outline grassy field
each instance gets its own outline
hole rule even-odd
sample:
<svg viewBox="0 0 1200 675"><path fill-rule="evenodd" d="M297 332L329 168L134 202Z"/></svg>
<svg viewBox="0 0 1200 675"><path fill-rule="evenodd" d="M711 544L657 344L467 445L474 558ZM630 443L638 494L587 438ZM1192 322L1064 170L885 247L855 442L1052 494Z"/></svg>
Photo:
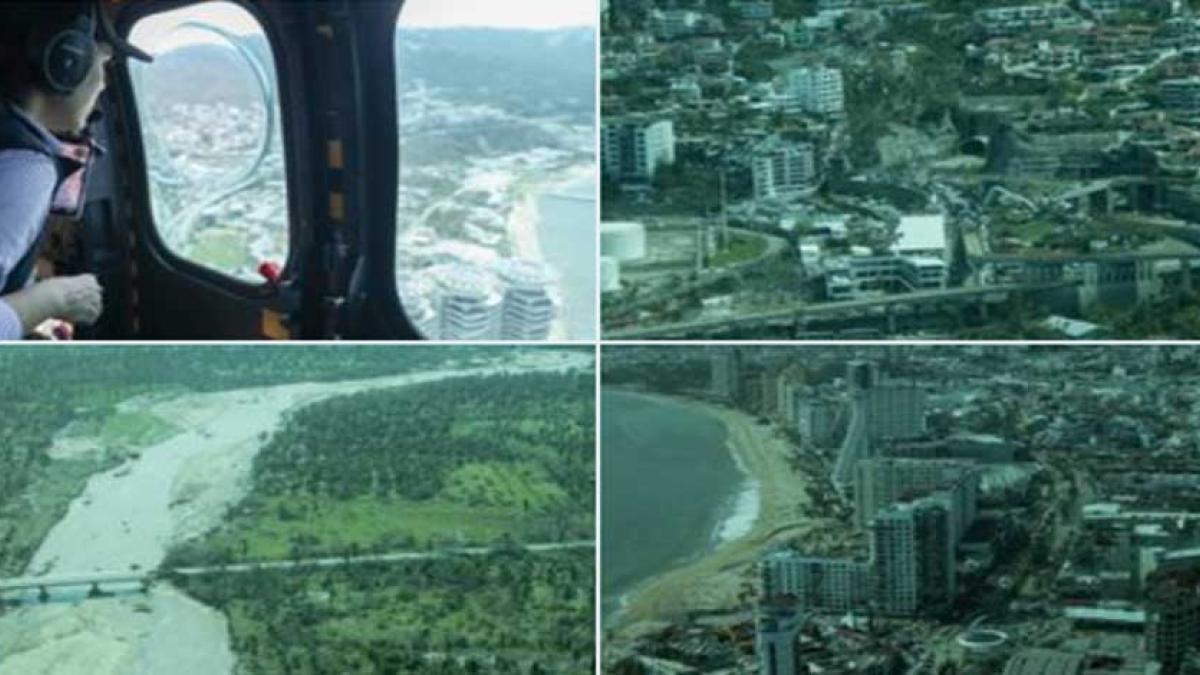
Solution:
<svg viewBox="0 0 1200 675"><path fill-rule="evenodd" d="M513 506L485 506L439 499L421 502L360 497L344 501L272 497L254 509L254 515L232 517L203 543L204 550L227 552L233 559L246 560L282 559L359 551L382 551L503 542L509 538L521 540L523 533L538 526L541 519Z"/></svg>
<svg viewBox="0 0 1200 675"><path fill-rule="evenodd" d="M731 233L730 245L725 249L718 252L710 258L709 264L713 267L720 267L732 265L752 260L764 254L767 249L767 243L765 239L754 236L739 235Z"/></svg>
<svg viewBox="0 0 1200 675"><path fill-rule="evenodd" d="M154 414L140 411L121 411L108 415L88 418L74 422L66 433L66 437L88 437L97 439L101 446L111 453L124 454L142 447L153 445L177 433L179 428Z"/></svg>
<svg viewBox="0 0 1200 675"><path fill-rule="evenodd" d="M223 271L233 271L248 266L252 266L254 262L249 253L250 247L246 234L232 229L210 229L199 233L188 248L186 257Z"/></svg>

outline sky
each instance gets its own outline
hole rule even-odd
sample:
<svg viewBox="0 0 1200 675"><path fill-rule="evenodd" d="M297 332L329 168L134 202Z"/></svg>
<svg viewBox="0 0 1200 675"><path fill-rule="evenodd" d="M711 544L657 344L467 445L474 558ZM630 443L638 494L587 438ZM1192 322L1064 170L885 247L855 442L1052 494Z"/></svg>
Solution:
<svg viewBox="0 0 1200 675"><path fill-rule="evenodd" d="M191 29L185 30L173 30L185 21L196 21L206 23L238 35L262 33L262 29L257 20L246 10L232 3L214 2L195 5L150 16L138 22L130 33L130 42L154 54L163 53L182 46L201 43L222 43L221 38L209 32Z"/></svg>
<svg viewBox="0 0 1200 675"><path fill-rule="evenodd" d="M486 27L547 29L582 26L595 26L598 20L598 0L407 0L400 18L401 26L415 28ZM218 1L200 4L151 16L139 22L132 31L131 42L153 53L161 53L189 44L220 42L220 38L206 32L193 30L173 31L183 21L201 21L240 35L259 33L261 29L254 17L244 9L232 3Z"/></svg>
<svg viewBox="0 0 1200 675"><path fill-rule="evenodd" d="M401 24L406 27L424 28L469 26L476 27L529 28L542 29L581 26L593 26L597 24L599 15L598 0L408 0L401 15Z"/></svg>

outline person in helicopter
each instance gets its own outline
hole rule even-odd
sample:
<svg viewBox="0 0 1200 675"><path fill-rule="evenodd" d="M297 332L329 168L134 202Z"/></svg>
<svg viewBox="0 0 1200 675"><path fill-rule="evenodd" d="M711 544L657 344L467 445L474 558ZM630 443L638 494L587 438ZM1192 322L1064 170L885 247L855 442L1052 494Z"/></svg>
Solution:
<svg viewBox="0 0 1200 675"><path fill-rule="evenodd" d="M18 340L55 320L86 324L94 323L103 311L103 291L94 274L36 280L36 264L50 213L78 217L82 211L89 157L102 149L90 142L87 127L106 84L106 68L115 59L130 57L149 62L152 57L119 37L100 1L19 1L0 4L0 340Z"/></svg>

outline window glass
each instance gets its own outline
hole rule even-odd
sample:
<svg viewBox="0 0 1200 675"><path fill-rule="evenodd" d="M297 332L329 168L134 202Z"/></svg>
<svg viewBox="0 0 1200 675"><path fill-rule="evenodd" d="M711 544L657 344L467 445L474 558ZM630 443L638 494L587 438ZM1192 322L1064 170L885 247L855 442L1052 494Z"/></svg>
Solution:
<svg viewBox="0 0 1200 675"><path fill-rule="evenodd" d="M597 5L594 0L519 0L497 4L494 0L409 0L404 6L397 31L401 157L397 285L409 316L428 337L439 339L593 339L596 319L596 252L595 69Z"/></svg>
<svg viewBox="0 0 1200 675"><path fill-rule="evenodd" d="M130 63L146 154L154 220L162 238L175 254L239 279L262 282L257 268L267 262L284 265L288 251L288 213L276 70L268 39L258 21L243 7L229 2L209 2L148 17L136 24L130 38L155 56L154 64Z"/></svg>

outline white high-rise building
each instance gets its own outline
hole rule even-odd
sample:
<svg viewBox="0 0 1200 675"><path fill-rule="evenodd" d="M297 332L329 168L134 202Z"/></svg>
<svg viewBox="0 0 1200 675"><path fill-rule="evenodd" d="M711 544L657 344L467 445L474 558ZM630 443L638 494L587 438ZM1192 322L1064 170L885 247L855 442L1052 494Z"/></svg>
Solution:
<svg viewBox="0 0 1200 675"><path fill-rule="evenodd" d="M784 600L775 600L762 602L757 611L755 649L761 675L797 675L807 671L802 662L797 646L797 637L801 624L794 603Z"/></svg>
<svg viewBox="0 0 1200 675"><path fill-rule="evenodd" d="M780 142L771 142L759 147L755 153L752 166L754 193L756 199L788 199L811 193L818 183L818 177L814 146L808 143L787 144Z"/></svg>
<svg viewBox="0 0 1200 675"><path fill-rule="evenodd" d="M742 353L735 347L720 346L714 348L710 353L710 391L717 399L728 402L739 402L742 396Z"/></svg>
<svg viewBox="0 0 1200 675"><path fill-rule="evenodd" d="M443 340L493 340L499 337L500 317L503 299L496 276L484 269L460 263L435 266L423 271L435 284L437 298L434 305L437 309L439 338Z"/></svg>
<svg viewBox="0 0 1200 675"><path fill-rule="evenodd" d="M908 616L941 610L953 602L956 590L956 573L950 515L942 499L926 498L917 501L892 505L877 512L872 524L872 559L874 568L875 600L878 610L887 615Z"/></svg>
<svg viewBox="0 0 1200 675"><path fill-rule="evenodd" d="M870 590L871 564L866 561L838 558L825 558L805 556L795 551L777 551L766 555L760 563L760 575L762 586L762 598L790 597L795 599L803 610L826 610L834 612L846 612L864 608L870 600Z"/></svg>
<svg viewBox="0 0 1200 675"><path fill-rule="evenodd" d="M844 112L844 88L841 70L824 67L797 68L788 73L786 82L787 94L800 108L808 112L819 114L838 114Z"/></svg>
<svg viewBox="0 0 1200 675"><path fill-rule="evenodd" d="M894 439L908 439L921 437L927 433L925 414L925 392L917 386L898 383L885 383L872 388L867 393L865 400L867 423L867 434L871 440L887 438Z"/></svg>
<svg viewBox="0 0 1200 675"><path fill-rule="evenodd" d="M840 407L834 401L819 399L797 397L794 406L795 428L800 435L816 446L821 447L829 446L835 439L835 433Z"/></svg>
<svg viewBox="0 0 1200 675"><path fill-rule="evenodd" d="M852 361L847 364L847 379L851 405L851 410L846 432L834 469L833 481L844 492L854 480L854 468L857 461L873 456L874 446L884 439L900 440L918 438L927 433L924 390L914 385L881 382L877 366L874 362Z"/></svg>
<svg viewBox="0 0 1200 675"><path fill-rule="evenodd" d="M663 119L651 119L639 116L605 120L601 132L601 156L602 170L605 175L621 181L638 182L648 182L653 179L659 167L673 164L675 160L675 137L673 121Z"/></svg>
<svg viewBox="0 0 1200 675"><path fill-rule="evenodd" d="M978 474L973 462L955 459L870 458L858 461L855 467L855 483L856 523L861 527L867 527L878 511L894 503L927 496L939 491L944 492L949 501L947 505L951 512L952 538L957 545L976 518L979 483Z"/></svg>
<svg viewBox="0 0 1200 675"><path fill-rule="evenodd" d="M496 271L504 286L503 307L501 317L500 338L504 340L527 341L542 341L549 338L552 325L558 314L557 304L552 295L555 274L547 264L534 261L513 259L504 259L497 263Z"/></svg>

